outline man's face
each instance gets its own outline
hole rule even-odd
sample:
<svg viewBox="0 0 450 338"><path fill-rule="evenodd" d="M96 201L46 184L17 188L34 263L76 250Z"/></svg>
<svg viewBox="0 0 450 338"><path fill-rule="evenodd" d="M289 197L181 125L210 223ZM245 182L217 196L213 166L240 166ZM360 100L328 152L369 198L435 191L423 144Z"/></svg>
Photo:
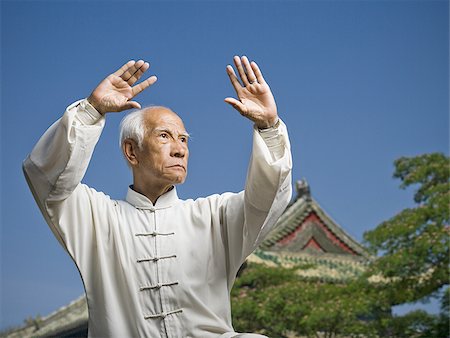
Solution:
<svg viewBox="0 0 450 338"><path fill-rule="evenodd" d="M187 168L189 152L188 147L188 134L185 129L182 120L173 112L167 109L160 109L147 112L145 118L146 131L143 142L142 149L137 151L138 167L139 175L142 175L145 181L169 186L182 183L184 182L187 174Z"/></svg>

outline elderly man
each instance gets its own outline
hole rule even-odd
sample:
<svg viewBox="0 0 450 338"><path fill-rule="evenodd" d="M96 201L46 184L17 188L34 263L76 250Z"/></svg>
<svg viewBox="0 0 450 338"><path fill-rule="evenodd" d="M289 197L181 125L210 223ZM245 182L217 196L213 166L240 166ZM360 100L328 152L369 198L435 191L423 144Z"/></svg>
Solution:
<svg viewBox="0 0 450 338"><path fill-rule="evenodd" d="M224 99L254 123L253 149L245 189L239 193L226 193L193 200L179 200L175 186L186 179L189 152L188 135L180 117L167 107L151 107L133 112L122 120L120 140L124 156L134 176L125 200L116 200L81 183L93 151L102 131L107 113L142 107L133 98L156 81L155 75L137 84L150 65L142 60L129 62L101 82L88 98L70 105L61 119L50 127L24 162L24 172L31 190L50 228L76 264L84 283L89 311L89 337L212 337L262 337L255 334L238 334L231 328L230 291L239 267L272 228L291 198L291 156L286 127L278 117L274 98L257 65L246 58L235 57L234 62L239 74L240 82L231 66L227 66L227 72L238 97Z"/></svg>

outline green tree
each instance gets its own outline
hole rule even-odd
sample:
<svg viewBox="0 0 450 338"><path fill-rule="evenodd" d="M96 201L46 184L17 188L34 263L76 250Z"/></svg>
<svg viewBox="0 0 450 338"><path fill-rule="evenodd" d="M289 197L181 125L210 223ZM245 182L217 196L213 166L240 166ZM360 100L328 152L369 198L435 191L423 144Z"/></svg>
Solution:
<svg viewBox="0 0 450 338"><path fill-rule="evenodd" d="M434 331L432 336L435 337L442 337L442 338L450 336L450 316L449 318L450 312L450 288L447 287L442 297L441 304L441 310L439 315L433 328Z"/></svg>
<svg viewBox="0 0 450 338"><path fill-rule="evenodd" d="M449 158L439 152L415 157L403 157L395 161L395 171L394 176L402 181L401 188L416 187L414 195L415 207L405 209L387 221L382 223L373 230L365 233L364 238L373 252L380 255L369 269L369 275L383 277L385 281L376 284L377 292L385 292L392 305L396 305L421 300L434 295L441 289L449 283L449 209L450 203Z"/></svg>
<svg viewBox="0 0 450 338"><path fill-rule="evenodd" d="M415 310L401 316L387 316L373 323L376 328L379 337L411 338L409 337L420 338L449 338L450 334L449 309L449 289L447 288L442 297L441 302L441 310L438 315L430 314L422 310Z"/></svg>
<svg viewBox="0 0 450 338"><path fill-rule="evenodd" d="M280 267L272 267L256 264L249 264L237 280L232 291L232 310L234 328L238 331L260 332L274 338L282 338L293 334L297 336L318 337L318 332L323 337L337 337L341 335L348 337L362 335L369 337L373 335L375 331L374 327L368 323L368 319L372 317L375 312L374 306L375 302L368 298L363 289L356 284L342 284L324 283L319 280L304 279L297 274L297 269L287 269Z"/></svg>

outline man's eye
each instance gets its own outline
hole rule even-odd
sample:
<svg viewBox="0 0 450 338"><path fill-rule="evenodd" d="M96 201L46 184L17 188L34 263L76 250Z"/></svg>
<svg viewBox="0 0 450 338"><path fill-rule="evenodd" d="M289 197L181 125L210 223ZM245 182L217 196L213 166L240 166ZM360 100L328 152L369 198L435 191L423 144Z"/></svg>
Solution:
<svg viewBox="0 0 450 338"><path fill-rule="evenodd" d="M187 138L186 137L182 137L180 138L181 142L186 143L187 142Z"/></svg>
<svg viewBox="0 0 450 338"><path fill-rule="evenodd" d="M166 133L162 133L161 132L160 137L165 138L169 137L168 136L168 134Z"/></svg>

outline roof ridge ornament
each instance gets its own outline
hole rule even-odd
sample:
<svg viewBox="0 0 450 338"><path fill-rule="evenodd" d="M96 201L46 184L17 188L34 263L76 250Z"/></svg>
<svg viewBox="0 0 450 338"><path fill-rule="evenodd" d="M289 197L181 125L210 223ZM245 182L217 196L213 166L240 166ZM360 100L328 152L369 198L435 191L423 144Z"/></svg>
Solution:
<svg viewBox="0 0 450 338"><path fill-rule="evenodd" d="M300 179L302 180L297 180L296 183L297 199L302 198L303 198L306 200L311 200L311 194L310 187L308 183L305 178Z"/></svg>

